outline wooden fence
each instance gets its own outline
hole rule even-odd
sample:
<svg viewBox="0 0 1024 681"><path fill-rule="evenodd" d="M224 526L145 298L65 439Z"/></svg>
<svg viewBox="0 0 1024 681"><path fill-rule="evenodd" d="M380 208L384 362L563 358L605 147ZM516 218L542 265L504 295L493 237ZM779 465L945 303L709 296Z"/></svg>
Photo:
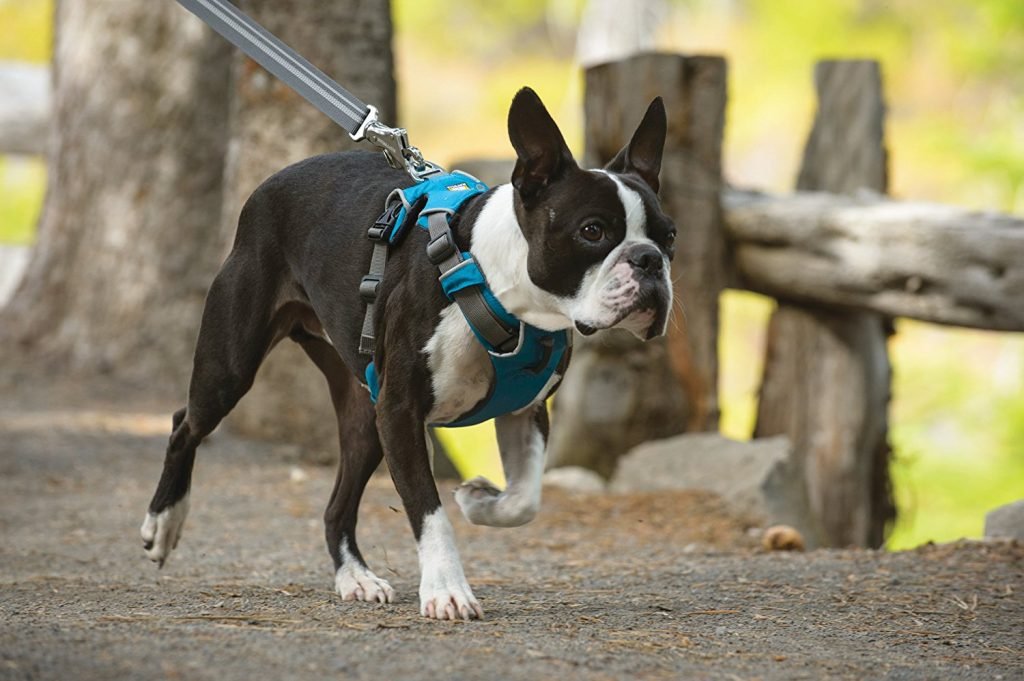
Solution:
<svg viewBox="0 0 1024 681"><path fill-rule="evenodd" d="M724 66L710 69L708 58L647 54L589 69L586 80L588 160L599 162L626 140L640 108L656 93L667 97L670 119L662 193L664 205L678 225L681 257L672 266L685 311L686 329L667 338L665 352L629 346L626 360L660 364L654 372L675 372L690 404L716 405L718 293L725 287L748 289L777 298L779 305L770 323L755 437L786 433L794 444L798 475L803 476L821 532L817 543L828 545L878 545L894 512L888 480L888 407L891 374L885 341L896 316L943 324L1009 331L1024 331L1024 220L1005 215L973 212L942 205L894 201L885 197L888 174L881 72L872 61L823 61L814 69L819 108L805 151L796 193L780 196L725 188L719 172L720 125L724 102ZM633 443L603 434L592 445L620 453ZM715 429L717 420L714 413L679 424L681 429ZM601 130L601 150L592 149L591 123ZM587 376L575 376L571 382L594 392ZM605 371L601 362L584 361L587 371ZM589 436L576 428L572 448ZM721 187L708 205L708 188ZM554 459L572 460L555 448Z"/></svg>

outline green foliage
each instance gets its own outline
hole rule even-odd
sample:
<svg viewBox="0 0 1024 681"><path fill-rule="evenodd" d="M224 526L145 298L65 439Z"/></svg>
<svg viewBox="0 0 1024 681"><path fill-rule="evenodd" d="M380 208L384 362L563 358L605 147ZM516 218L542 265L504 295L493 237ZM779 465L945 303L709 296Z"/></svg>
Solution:
<svg viewBox="0 0 1024 681"><path fill-rule="evenodd" d="M776 306L774 300L751 292L728 290L721 296L719 347L720 362L719 399L721 414L719 430L724 436L739 440L750 439L755 426L760 384L765 358L764 346L768 319Z"/></svg>
<svg viewBox="0 0 1024 681"><path fill-rule="evenodd" d="M39 159L0 156L0 243L21 244L28 244L32 241L45 187L46 174L45 163Z"/></svg>
<svg viewBox="0 0 1024 681"><path fill-rule="evenodd" d="M52 19L53 5L52 0L0 0L0 60L12 60L44 63L50 59L52 39Z"/></svg>
<svg viewBox="0 0 1024 681"><path fill-rule="evenodd" d="M892 472L900 516L887 546L894 549L913 547L925 541L946 541L964 537L978 537L983 531L983 512L1024 496L1024 353L1024 335L940 328L902 320L891 348L895 368L892 438L895 454Z"/></svg>
<svg viewBox="0 0 1024 681"><path fill-rule="evenodd" d="M971 207L1004 210L1024 210L1024 138L1018 132L1024 110L1024 4L1016 0L933 0L924 8L918 0L805 2L798 0L746 0L717 47L731 55L730 162L743 173L744 158L772 138L785 140L772 186L781 190L790 188L813 107L813 93L809 86L812 63L820 58L872 58L881 61L889 106L889 143L892 153L892 193L917 198L934 198ZM692 31L697 34L704 25L699 11Z"/></svg>

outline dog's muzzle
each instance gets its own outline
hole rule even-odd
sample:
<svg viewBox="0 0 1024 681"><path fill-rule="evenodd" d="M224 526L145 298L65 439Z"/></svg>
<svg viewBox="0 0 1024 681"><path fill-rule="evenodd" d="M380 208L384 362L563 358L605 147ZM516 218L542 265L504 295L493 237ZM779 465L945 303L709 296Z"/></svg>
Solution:
<svg viewBox="0 0 1024 681"><path fill-rule="evenodd" d="M622 328L642 339L647 340L664 333L672 299L667 260L659 249L651 243L641 243L634 245L622 254L613 270L620 271L605 290L607 318L591 320L577 320L574 325L581 334L588 336L599 330L609 328Z"/></svg>

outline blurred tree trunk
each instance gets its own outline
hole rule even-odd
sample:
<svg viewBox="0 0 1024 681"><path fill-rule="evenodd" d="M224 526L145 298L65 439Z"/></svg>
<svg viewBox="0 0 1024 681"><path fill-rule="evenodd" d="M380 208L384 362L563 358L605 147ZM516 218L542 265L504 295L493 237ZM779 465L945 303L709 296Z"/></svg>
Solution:
<svg viewBox="0 0 1024 681"><path fill-rule="evenodd" d="M45 365L54 374L99 375L147 386L154 396L183 395L204 297L228 236L219 226L226 128L229 61L225 42L174 3L143 3L130 0L59 0L55 10L54 109L49 144L49 181L37 239L23 280L0 318L0 334L6 369Z"/></svg>
<svg viewBox="0 0 1024 681"><path fill-rule="evenodd" d="M378 106L383 122L396 123L396 98L391 45L392 29L389 0L337 0L331 3L314 0L241 0L239 7L364 101ZM354 147L345 131L252 61L236 51L233 65L234 77L223 221L232 232L244 201L264 179L288 165L309 156ZM252 436L285 440L302 444L320 460L336 460L337 442L335 418L323 376L296 344L284 342L271 353L261 369L254 386L228 419L231 427Z"/></svg>

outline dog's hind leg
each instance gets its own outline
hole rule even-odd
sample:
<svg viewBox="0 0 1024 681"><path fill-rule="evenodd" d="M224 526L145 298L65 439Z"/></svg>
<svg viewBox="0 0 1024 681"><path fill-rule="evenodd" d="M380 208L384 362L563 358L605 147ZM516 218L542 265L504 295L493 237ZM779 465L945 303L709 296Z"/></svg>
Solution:
<svg viewBox="0 0 1024 681"><path fill-rule="evenodd" d="M548 432L548 418L546 406L542 403L533 408L495 418L495 426L502 463L507 483L504 491L500 490L486 478L478 477L465 482L456 489L455 498L466 519L475 524L499 527L511 527L523 525L534 518L540 507L542 479L546 458L546 443Z"/></svg>
<svg viewBox="0 0 1024 681"><path fill-rule="evenodd" d="M188 511L190 485L196 450L200 443L220 422L250 388L261 362L277 338L273 322L275 289L270 282L260 279L251 263L233 254L226 262L212 284L206 300L195 353L187 406L175 413L162 473L141 529L146 555L161 566L178 543Z"/></svg>
<svg viewBox="0 0 1024 681"><path fill-rule="evenodd" d="M336 591L343 599L387 603L394 599L394 591L387 581L378 577L368 568L356 542L356 525L358 508L365 486L382 459L383 454L375 423L375 410L366 390L358 384L333 347L321 338L300 331L292 335L326 377L337 416L340 446L340 457L336 481L324 516L327 547L334 562Z"/></svg>

